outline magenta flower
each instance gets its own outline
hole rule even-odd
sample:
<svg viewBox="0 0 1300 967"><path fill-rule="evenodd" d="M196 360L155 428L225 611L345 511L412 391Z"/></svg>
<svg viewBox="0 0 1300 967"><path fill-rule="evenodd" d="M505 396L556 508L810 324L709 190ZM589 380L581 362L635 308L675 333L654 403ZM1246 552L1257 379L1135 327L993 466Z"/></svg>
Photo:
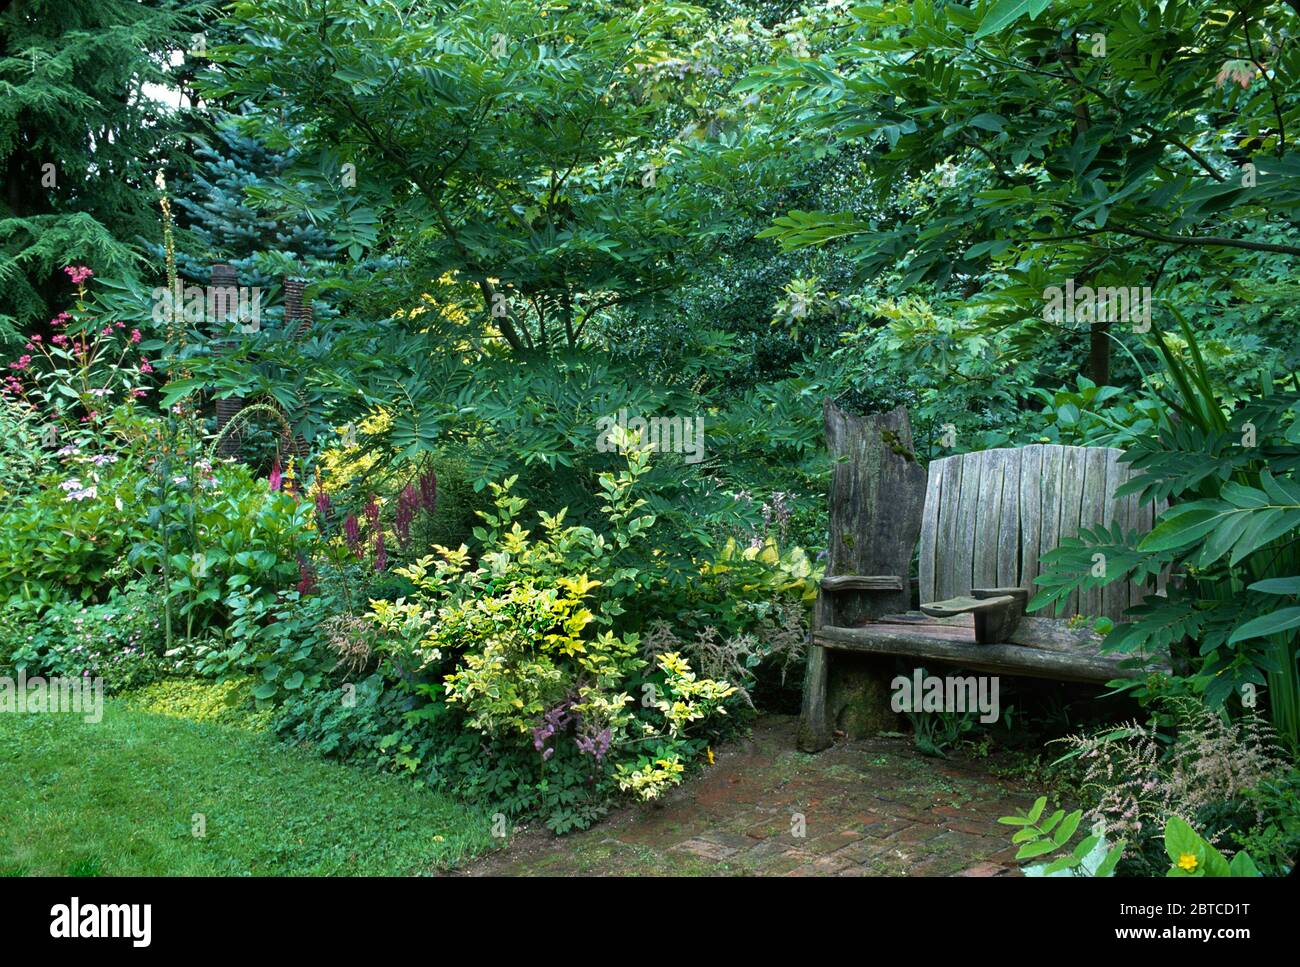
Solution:
<svg viewBox="0 0 1300 967"><path fill-rule="evenodd" d="M437 505L437 480L436 473L430 469L426 474L422 475L419 480L421 504L424 511L429 514L433 514Z"/></svg>
<svg viewBox="0 0 1300 967"><path fill-rule="evenodd" d="M344 521L344 530L345 538L349 546L353 553L358 559L362 557L362 551L359 526L358 521L355 514L349 514Z"/></svg>
<svg viewBox="0 0 1300 967"><path fill-rule="evenodd" d="M130 342L133 344L137 344L141 341L142 337L141 331L138 329L132 329L130 336Z"/></svg>
<svg viewBox="0 0 1300 967"><path fill-rule="evenodd" d="M279 460L277 457L273 462L269 478L269 489L273 492L280 490L282 482L282 474Z"/></svg>
<svg viewBox="0 0 1300 967"><path fill-rule="evenodd" d="M312 593L316 590L317 584L314 571L301 554L298 557L298 561L300 580L297 586L298 593L305 595Z"/></svg>
<svg viewBox="0 0 1300 967"><path fill-rule="evenodd" d="M318 523L321 530L325 529L331 510L331 501L328 493L322 487L318 492L315 502L315 506L318 516Z"/></svg>
<svg viewBox="0 0 1300 967"><path fill-rule="evenodd" d="M139 370L142 374L148 374L154 372L154 369L146 358L142 357Z"/></svg>
<svg viewBox="0 0 1300 967"><path fill-rule="evenodd" d="M399 494L397 510L395 516L395 528L400 544L404 547L409 542L410 534L410 527L414 514L420 503L420 499L414 487L409 484Z"/></svg>
<svg viewBox="0 0 1300 967"><path fill-rule="evenodd" d="M68 266L63 270L69 277L74 285L80 285L87 279L93 276L93 271L87 267L83 266Z"/></svg>
<svg viewBox="0 0 1300 967"><path fill-rule="evenodd" d="M375 572L380 572L385 571L388 560L382 530L377 534L376 545Z"/></svg>

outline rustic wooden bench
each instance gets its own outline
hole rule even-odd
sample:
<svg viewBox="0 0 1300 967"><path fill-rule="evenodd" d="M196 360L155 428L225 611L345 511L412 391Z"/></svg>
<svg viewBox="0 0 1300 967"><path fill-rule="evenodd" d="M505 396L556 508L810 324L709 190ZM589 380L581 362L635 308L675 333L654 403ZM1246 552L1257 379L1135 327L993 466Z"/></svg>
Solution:
<svg viewBox="0 0 1300 967"><path fill-rule="evenodd" d="M860 418L826 402L826 438L834 463L830 492L830 527L826 573L814 608L799 734L799 748L814 752L829 745L836 730L855 735L895 726L887 689L898 656L916 663L953 663L979 672L1098 683L1146 673L1132 661L1099 653L1100 637L1091 630L1092 623L1025 615L1023 608L1034 591L1040 556L1083 528L1120 523L1125 530L1149 531L1157 508L1139 504L1135 496L1113 497L1130 472L1116 449L1047 445L973 452L934 460L927 470L916 461L906 409ZM1117 583L1071 595L1064 614L1118 619L1148 592L1138 584ZM917 561L916 610L910 576L914 551Z"/></svg>

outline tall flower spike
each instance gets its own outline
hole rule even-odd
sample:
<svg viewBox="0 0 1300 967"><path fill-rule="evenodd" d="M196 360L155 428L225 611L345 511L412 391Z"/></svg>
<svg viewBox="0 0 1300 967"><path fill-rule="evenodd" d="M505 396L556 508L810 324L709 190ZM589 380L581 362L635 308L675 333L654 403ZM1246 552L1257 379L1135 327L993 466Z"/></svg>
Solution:
<svg viewBox="0 0 1300 967"><path fill-rule="evenodd" d="M345 539L354 556L360 559L363 555L359 524L355 514L348 514L344 522L344 529Z"/></svg>
<svg viewBox="0 0 1300 967"><path fill-rule="evenodd" d="M430 469L419 479L421 505L425 513L432 515L436 511L437 501L437 479L436 472Z"/></svg>

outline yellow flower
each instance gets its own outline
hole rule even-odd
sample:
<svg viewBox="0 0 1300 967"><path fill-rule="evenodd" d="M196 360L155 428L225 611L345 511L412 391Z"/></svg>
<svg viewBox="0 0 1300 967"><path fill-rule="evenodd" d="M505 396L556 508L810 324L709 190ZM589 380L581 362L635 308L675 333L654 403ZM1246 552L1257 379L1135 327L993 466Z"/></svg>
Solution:
<svg viewBox="0 0 1300 967"><path fill-rule="evenodd" d="M1189 872L1195 870L1198 864L1196 856L1190 853L1182 853L1179 858L1177 864L1178 867Z"/></svg>
<svg viewBox="0 0 1300 967"><path fill-rule="evenodd" d="M715 762L715 756L713 751L711 747L706 748L707 757L709 765L713 765Z"/></svg>

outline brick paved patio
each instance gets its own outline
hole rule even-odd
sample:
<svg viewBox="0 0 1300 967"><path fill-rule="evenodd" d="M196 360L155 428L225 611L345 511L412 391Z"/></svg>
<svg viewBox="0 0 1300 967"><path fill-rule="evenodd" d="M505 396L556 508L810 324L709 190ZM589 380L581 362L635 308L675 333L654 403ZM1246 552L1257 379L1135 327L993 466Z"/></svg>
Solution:
<svg viewBox="0 0 1300 967"><path fill-rule="evenodd" d="M545 831L524 831L507 848L468 867L468 875L601 875L1002 876L1014 870L1007 827L996 824L997 817L1028 806L1033 792L991 775L989 762L956 756L944 761L919 755L905 736L843 742L814 757L795 750L795 719L768 715L757 722L751 738L719 751L716 764L666 796L663 803L627 808L592 829L557 839Z"/></svg>

